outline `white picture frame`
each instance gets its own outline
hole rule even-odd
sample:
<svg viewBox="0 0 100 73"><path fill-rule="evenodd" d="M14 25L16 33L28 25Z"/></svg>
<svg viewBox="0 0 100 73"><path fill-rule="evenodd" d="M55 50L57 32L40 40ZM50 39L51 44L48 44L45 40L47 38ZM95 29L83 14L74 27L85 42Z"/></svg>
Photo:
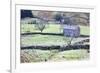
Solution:
<svg viewBox="0 0 100 73"><path fill-rule="evenodd" d="M14 0L12 1L11 2L11 73L18 72L18 73L21 72L34 72L40 70L40 71L45 70L52 70L61 69L61 70L69 68L76 68L83 67L81 68L90 67L94 67L96 64L96 50L93 48L97 47L95 45L95 24L94 26L95 22L95 7L91 6L74 5L68 5L64 4L64 5L60 4L56 4L56 5L52 4L38 3L40 4L36 3L32 2L34 1L29 2L25 1L20 1ZM37 10L44 10L59 11L65 11L69 12L67 11L78 12L89 12L90 14L90 46L91 44L90 49L90 60L86 61L76 61L60 62L55 62L43 63L45 62L41 63L32 63L34 64L30 63L22 64L20 62L20 10L22 9Z"/></svg>

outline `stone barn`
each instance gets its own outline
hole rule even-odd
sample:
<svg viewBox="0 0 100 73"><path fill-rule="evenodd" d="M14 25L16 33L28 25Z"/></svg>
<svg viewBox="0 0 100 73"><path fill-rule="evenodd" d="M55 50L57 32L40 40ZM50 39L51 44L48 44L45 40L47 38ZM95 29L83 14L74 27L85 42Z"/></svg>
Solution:
<svg viewBox="0 0 100 73"><path fill-rule="evenodd" d="M80 36L80 30L79 26L75 25L64 25L63 28L63 32L64 36L72 37L76 37Z"/></svg>

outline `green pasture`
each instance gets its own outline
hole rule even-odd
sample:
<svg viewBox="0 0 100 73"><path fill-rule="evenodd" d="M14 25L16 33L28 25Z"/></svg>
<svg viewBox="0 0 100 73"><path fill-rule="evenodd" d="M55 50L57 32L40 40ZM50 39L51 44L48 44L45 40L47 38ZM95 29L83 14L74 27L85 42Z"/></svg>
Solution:
<svg viewBox="0 0 100 73"><path fill-rule="evenodd" d="M37 24L21 24L21 33L34 32L40 32L40 30L36 29L35 26ZM61 33L60 29L60 25L47 24L45 30L44 28L43 33Z"/></svg>
<svg viewBox="0 0 100 73"><path fill-rule="evenodd" d="M22 37L21 38L21 46L35 45L49 45L47 46L58 45L63 46L64 45L68 45L68 44L71 39L71 37L57 36L58 35L53 36L55 35L46 35L37 34L33 35L29 35ZM84 38L73 38L72 40L72 44L73 43L83 40L82 39L84 40ZM88 43L90 42L85 42Z"/></svg>
<svg viewBox="0 0 100 73"><path fill-rule="evenodd" d="M63 31L63 29L62 29L60 24L47 24L45 30L44 28L43 33L62 33ZM37 24L21 24L21 33L35 32L40 32L40 30L36 29L35 26ZM83 35L89 35L90 34L90 30L89 26L86 26L80 25L80 34Z"/></svg>
<svg viewBox="0 0 100 73"><path fill-rule="evenodd" d="M67 42L70 41L71 38L69 38L71 37L67 38L63 36L59 36L47 35L43 35L37 34L35 35L30 35L25 37L21 37L21 44L24 45L67 45ZM73 40L75 40L74 38Z"/></svg>

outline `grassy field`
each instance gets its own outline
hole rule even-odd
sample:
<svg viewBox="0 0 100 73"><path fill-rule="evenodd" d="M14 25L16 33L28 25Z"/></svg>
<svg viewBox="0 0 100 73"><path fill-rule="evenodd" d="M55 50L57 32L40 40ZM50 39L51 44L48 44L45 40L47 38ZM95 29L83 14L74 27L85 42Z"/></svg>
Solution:
<svg viewBox="0 0 100 73"><path fill-rule="evenodd" d="M88 26L80 26L80 34L83 35L90 35L90 27Z"/></svg>
<svg viewBox="0 0 100 73"><path fill-rule="evenodd" d="M59 36L47 35L36 34L34 35L29 35L22 37L21 38L21 46L25 46L28 45L26 46L31 45L58 45L63 46L64 45L68 45L68 44L71 39L70 37ZM73 38L72 43L73 44L76 42L86 39L81 37L79 38Z"/></svg>
<svg viewBox="0 0 100 73"><path fill-rule="evenodd" d="M46 26L46 27L43 31L43 33L62 33L63 31L64 30L60 28L62 27L58 24L49 24L47 25ZM36 24L21 24L21 33L30 32L40 32L40 30L37 30L34 25ZM80 34L83 35L89 35L90 34L90 30L89 26L82 26L81 24L80 29Z"/></svg>
<svg viewBox="0 0 100 73"><path fill-rule="evenodd" d="M56 50L40 50L30 49L32 50L28 49L26 50L21 50L21 61L22 63L26 62L30 62L28 63L33 62L42 62L55 61L55 62L58 61L64 61L77 60L88 60L89 58L89 53L86 52L88 51L83 49L82 51L82 49L78 50L76 50L64 51L60 52Z"/></svg>
<svg viewBox="0 0 100 73"><path fill-rule="evenodd" d="M43 31L43 33L60 33L62 32L58 29L60 29L60 25L56 25L50 24L48 25L46 25L46 27ZM41 31L35 28L35 24L21 24L21 30L22 28L21 32L23 33L28 32L39 32Z"/></svg>
<svg viewBox="0 0 100 73"><path fill-rule="evenodd" d="M25 37L21 37L21 44L24 45L67 45L67 42L70 41L71 38L69 38L71 37L67 38L63 36L59 36L47 35L43 35L37 34L35 35L30 35ZM75 40L74 38L73 40ZM76 38L76 40L77 40L77 39ZM56 43L55 44L55 42L56 42Z"/></svg>

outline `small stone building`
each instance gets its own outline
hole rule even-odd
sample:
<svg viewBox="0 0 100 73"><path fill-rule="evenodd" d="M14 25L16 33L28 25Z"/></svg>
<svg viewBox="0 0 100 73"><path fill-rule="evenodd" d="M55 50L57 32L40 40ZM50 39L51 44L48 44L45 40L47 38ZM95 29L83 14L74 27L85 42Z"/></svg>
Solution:
<svg viewBox="0 0 100 73"><path fill-rule="evenodd" d="M80 36L80 30L79 26L75 25L64 25L63 28L63 32L64 36L72 37L76 37Z"/></svg>

